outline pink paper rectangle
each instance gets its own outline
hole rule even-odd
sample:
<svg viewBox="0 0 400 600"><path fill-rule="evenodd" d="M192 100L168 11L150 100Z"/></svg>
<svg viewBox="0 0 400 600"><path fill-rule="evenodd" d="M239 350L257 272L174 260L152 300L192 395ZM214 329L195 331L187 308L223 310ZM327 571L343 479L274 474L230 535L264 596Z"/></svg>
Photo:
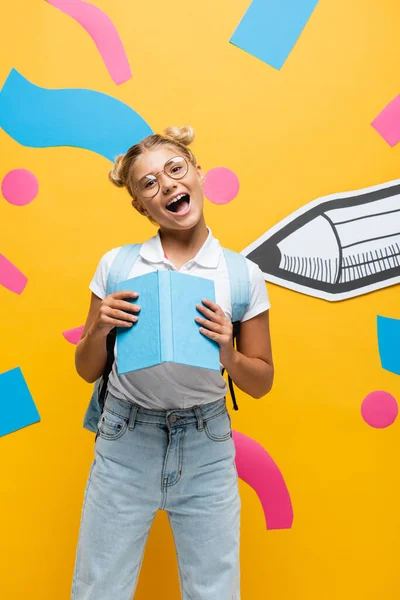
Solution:
<svg viewBox="0 0 400 600"><path fill-rule="evenodd" d="M17 294L21 294L23 291L28 281L26 276L18 270L16 266L11 263L7 258L0 254L0 285L4 286L9 290Z"/></svg>
<svg viewBox="0 0 400 600"><path fill-rule="evenodd" d="M400 140L400 95L399 95L391 101L374 120L371 124L376 130L391 147L395 146Z"/></svg>

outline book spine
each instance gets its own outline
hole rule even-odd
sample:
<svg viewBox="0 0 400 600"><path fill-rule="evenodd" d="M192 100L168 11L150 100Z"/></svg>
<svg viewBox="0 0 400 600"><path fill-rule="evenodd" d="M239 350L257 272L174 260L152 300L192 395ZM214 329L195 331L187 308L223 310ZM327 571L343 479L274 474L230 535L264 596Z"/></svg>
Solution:
<svg viewBox="0 0 400 600"><path fill-rule="evenodd" d="M160 333L161 355L161 362L171 362L174 360L173 341L172 305L171 286L171 278L169 269L164 271L158 271L158 282L160 317Z"/></svg>

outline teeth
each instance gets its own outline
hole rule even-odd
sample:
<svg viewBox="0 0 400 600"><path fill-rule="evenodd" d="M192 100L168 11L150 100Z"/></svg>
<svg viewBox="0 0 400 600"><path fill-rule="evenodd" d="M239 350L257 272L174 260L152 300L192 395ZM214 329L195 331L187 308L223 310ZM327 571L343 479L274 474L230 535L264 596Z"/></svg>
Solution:
<svg viewBox="0 0 400 600"><path fill-rule="evenodd" d="M167 206L169 206L176 202L185 196L187 194L180 194L168 203Z"/></svg>

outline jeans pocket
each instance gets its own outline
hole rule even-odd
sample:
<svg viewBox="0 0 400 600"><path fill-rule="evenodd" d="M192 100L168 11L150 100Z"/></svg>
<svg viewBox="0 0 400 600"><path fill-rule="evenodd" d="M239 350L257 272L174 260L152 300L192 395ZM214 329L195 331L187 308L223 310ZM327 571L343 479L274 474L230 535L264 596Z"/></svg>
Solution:
<svg viewBox="0 0 400 600"><path fill-rule="evenodd" d="M122 416L114 413L105 408L99 420L98 425L98 434L101 438L109 440L115 440L119 438L124 434L127 429L128 425L128 420Z"/></svg>
<svg viewBox="0 0 400 600"><path fill-rule="evenodd" d="M204 422L204 429L208 438L212 440L212 441L221 442L225 441L232 437L232 433L231 422L230 417L228 412L225 408L224 411L215 416L208 419Z"/></svg>

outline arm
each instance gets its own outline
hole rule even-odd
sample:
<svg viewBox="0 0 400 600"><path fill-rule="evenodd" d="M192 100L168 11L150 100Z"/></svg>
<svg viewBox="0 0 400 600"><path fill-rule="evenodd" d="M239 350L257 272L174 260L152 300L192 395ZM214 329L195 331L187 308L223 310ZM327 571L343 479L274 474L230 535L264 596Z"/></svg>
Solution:
<svg viewBox="0 0 400 600"><path fill-rule="evenodd" d="M207 337L217 342L220 347L220 360L234 382L240 389L255 398L260 398L268 393L272 386L274 373L269 326L269 311L265 311L251 319L241 323L240 334L237 341L238 350L232 348L232 325L218 305L207 300L203 300L203 305L197 305L198 310L207 318L195 318L201 326L200 332Z"/></svg>
<svg viewBox="0 0 400 600"><path fill-rule="evenodd" d="M75 364L77 372L85 381L92 383L102 375L106 362L107 355L106 348L106 339L109 332L115 327L131 327L138 317L132 314L140 312L140 307L123 300L123 298L137 298L139 294L129 291L121 291L106 297L103 301L92 292L90 307L82 336L76 348L75 357Z"/></svg>
<svg viewBox="0 0 400 600"><path fill-rule="evenodd" d="M269 320L269 311L266 311L242 323L240 327L240 333L237 340L237 350L233 349L230 358L225 359L224 365L235 384L243 391L255 398L260 398L267 394L272 388L274 373L270 335Z"/></svg>

